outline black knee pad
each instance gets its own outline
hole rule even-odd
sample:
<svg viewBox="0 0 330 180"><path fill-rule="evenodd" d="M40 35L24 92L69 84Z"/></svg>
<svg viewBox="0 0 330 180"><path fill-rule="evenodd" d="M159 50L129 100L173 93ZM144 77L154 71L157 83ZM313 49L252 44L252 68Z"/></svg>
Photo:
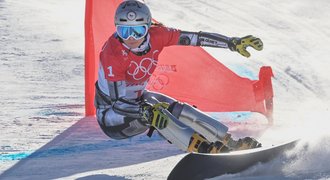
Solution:
<svg viewBox="0 0 330 180"><path fill-rule="evenodd" d="M115 139L117 140L129 138L145 132L149 127L140 119L135 119L127 117L124 118L124 123L119 125L113 126L106 126L105 124L98 122L103 132L108 136L113 139Z"/></svg>
<svg viewBox="0 0 330 180"><path fill-rule="evenodd" d="M168 109L171 114L173 115L177 118L179 118L180 115L184 106L183 105L183 104L177 101L178 102L175 102L171 104L170 105Z"/></svg>

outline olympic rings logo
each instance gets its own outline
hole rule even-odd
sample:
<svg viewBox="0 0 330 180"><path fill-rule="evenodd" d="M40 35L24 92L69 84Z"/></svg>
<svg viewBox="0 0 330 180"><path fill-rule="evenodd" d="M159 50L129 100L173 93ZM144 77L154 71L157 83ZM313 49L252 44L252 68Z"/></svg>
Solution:
<svg viewBox="0 0 330 180"><path fill-rule="evenodd" d="M153 71L157 65L157 60L154 59L154 55L158 52L160 51L156 50L153 53L153 54L152 58L144 58L140 61L139 65L137 62L131 61L130 66L129 64L129 69L127 72L128 74L132 76L134 80L140 80L148 76L149 77L151 76ZM131 69L134 69L132 72Z"/></svg>
<svg viewBox="0 0 330 180"><path fill-rule="evenodd" d="M157 76L155 75L152 76L148 84L148 87L153 89L154 90L158 90L158 91L163 89L165 86L169 84L169 78L168 76L164 74L161 74Z"/></svg>

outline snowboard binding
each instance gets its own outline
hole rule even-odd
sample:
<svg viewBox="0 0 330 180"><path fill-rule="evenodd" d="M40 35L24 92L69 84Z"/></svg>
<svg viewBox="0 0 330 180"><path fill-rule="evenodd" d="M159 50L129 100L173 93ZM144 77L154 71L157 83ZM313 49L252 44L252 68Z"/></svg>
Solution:
<svg viewBox="0 0 330 180"><path fill-rule="evenodd" d="M222 142L218 141L214 142L210 142L207 140L201 135L197 133L194 133L191 138L188 149L187 151L189 152L208 153L214 154L215 153L220 153L229 152L230 149L225 145Z"/></svg>
<svg viewBox="0 0 330 180"><path fill-rule="evenodd" d="M250 137L246 137L241 139L236 140L238 141L232 139L230 133L229 135L228 133L223 142L219 141L214 142L210 142L205 138L201 135L197 133L194 133L191 138L188 149L188 152L208 153L212 154L217 153L223 153L231 151L243 150L256 148L261 147L261 143L260 143L256 140L255 139Z"/></svg>
<svg viewBox="0 0 330 180"><path fill-rule="evenodd" d="M224 144L226 144L232 151L243 150L257 148L262 146L256 139L249 137L245 137L241 139L235 140L231 137L231 134L227 134L225 138L224 139Z"/></svg>
<svg viewBox="0 0 330 180"><path fill-rule="evenodd" d="M236 146L236 150L241 150L250 149L257 148L262 146L261 143L260 143L256 140L254 138L248 137L244 137L246 138L240 139L238 140Z"/></svg>

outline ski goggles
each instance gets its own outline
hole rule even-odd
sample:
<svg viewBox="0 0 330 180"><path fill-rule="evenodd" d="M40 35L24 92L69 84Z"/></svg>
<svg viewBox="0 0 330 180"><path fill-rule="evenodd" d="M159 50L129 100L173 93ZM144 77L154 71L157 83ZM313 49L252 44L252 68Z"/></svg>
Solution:
<svg viewBox="0 0 330 180"><path fill-rule="evenodd" d="M122 39L127 40L130 38L128 37L132 37L136 40L138 40L142 38L146 35L148 31L148 27L147 25L135 26L131 26L117 25L116 28L117 33Z"/></svg>

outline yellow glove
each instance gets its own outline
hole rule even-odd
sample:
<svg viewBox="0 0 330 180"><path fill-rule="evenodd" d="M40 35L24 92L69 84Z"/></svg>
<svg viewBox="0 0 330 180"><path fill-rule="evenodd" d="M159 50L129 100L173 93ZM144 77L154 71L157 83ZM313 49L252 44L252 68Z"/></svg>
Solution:
<svg viewBox="0 0 330 180"><path fill-rule="evenodd" d="M228 45L229 49L233 51L236 51L242 55L242 56L246 57L250 57L250 53L245 49L250 46L259 51L260 51L263 49L263 45L262 41L258 38L255 37L251 35L249 35L242 38L235 37L230 39Z"/></svg>
<svg viewBox="0 0 330 180"><path fill-rule="evenodd" d="M160 102L152 106L147 106L144 108L144 112L143 114L144 118L148 120L151 124L151 126L152 126L158 129L162 129L166 127L168 123L169 117L162 112L161 110L163 109L167 109L169 106L169 104L165 102Z"/></svg>

